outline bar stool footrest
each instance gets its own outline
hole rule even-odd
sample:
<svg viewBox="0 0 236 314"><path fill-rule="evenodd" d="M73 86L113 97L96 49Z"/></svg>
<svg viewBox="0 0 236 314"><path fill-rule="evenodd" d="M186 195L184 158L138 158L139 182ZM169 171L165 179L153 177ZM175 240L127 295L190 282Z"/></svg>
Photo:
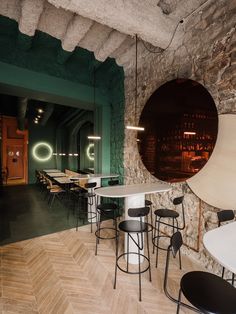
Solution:
<svg viewBox="0 0 236 314"><path fill-rule="evenodd" d="M104 227L97 229L95 232L95 236L99 239L108 240L115 239L119 237L119 231L117 229L109 227ZM103 237L100 235L99 234L101 230L113 230L115 233L115 235L110 237Z"/></svg>
<svg viewBox="0 0 236 314"><path fill-rule="evenodd" d="M158 245L157 244L156 242L155 244L155 240L159 238L159 239L162 238L168 238L170 239L171 237L167 235L160 235L162 236L157 236L153 237L152 242L154 246L161 250L166 251L168 250L169 243L166 247L162 247Z"/></svg>
<svg viewBox="0 0 236 314"><path fill-rule="evenodd" d="M141 274L147 271L150 267L150 261L147 256L146 256L143 254L135 252L129 252L127 253L123 253L118 256L116 260L116 264L119 269L120 270L125 273L130 274ZM145 259L148 263L147 267L139 272L139 271L136 272L132 271L128 271L120 266L118 262L119 262L120 258L130 255L133 254L134 254L139 256ZM138 266L138 265L139 264L135 265Z"/></svg>

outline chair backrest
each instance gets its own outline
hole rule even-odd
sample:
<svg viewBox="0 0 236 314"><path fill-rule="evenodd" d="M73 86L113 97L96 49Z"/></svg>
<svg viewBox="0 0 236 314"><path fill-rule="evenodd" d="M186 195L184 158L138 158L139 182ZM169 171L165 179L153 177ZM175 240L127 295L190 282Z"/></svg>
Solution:
<svg viewBox="0 0 236 314"><path fill-rule="evenodd" d="M95 182L88 182L90 183L85 183L85 185L84 185L86 189L92 189L96 187L97 183Z"/></svg>
<svg viewBox="0 0 236 314"><path fill-rule="evenodd" d="M218 222L218 226L220 226L222 222L230 221L231 220L235 219L234 211L232 210L222 210L218 212L217 211Z"/></svg>
<svg viewBox="0 0 236 314"><path fill-rule="evenodd" d="M128 211L128 215L131 217L143 217L148 215L150 210L150 208L146 206L147 207L133 208L129 208Z"/></svg>
<svg viewBox="0 0 236 314"><path fill-rule="evenodd" d="M164 290L167 296L171 298L169 299L172 299L168 291L167 287L168 275L169 265L170 255L170 251L171 253L172 251L174 258L180 249L183 243L182 236L180 232L178 231L172 235L170 240L170 244L167 250L166 261L165 271L164 278Z"/></svg>
<svg viewBox="0 0 236 314"><path fill-rule="evenodd" d="M112 210L116 210L118 208L117 204L113 203L102 203L104 204L100 204L96 207L100 210L103 211L103 210L107 210L111 209Z"/></svg>
<svg viewBox="0 0 236 314"><path fill-rule="evenodd" d="M183 203L184 196L179 196L181 197L177 197L173 199L173 203L174 205L178 205Z"/></svg>
<svg viewBox="0 0 236 314"><path fill-rule="evenodd" d="M110 180L108 181L108 185L111 186L119 185L119 180L118 179L116 180Z"/></svg>
<svg viewBox="0 0 236 314"><path fill-rule="evenodd" d="M177 232L173 234L170 240L170 247L174 257L175 257L177 253L181 247L183 243L182 236L180 232L178 230Z"/></svg>
<svg viewBox="0 0 236 314"><path fill-rule="evenodd" d="M185 227L185 217L184 202L183 203L184 199L184 196L178 196L180 197L175 197L172 201L175 206L181 205L182 207L182 218L183 222L182 226L177 228L179 230L183 230Z"/></svg>

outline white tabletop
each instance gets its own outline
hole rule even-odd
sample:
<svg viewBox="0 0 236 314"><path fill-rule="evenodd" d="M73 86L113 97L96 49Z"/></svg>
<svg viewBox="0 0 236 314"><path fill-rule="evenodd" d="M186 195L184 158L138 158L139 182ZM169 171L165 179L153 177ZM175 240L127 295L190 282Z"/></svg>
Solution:
<svg viewBox="0 0 236 314"><path fill-rule="evenodd" d="M207 250L222 266L236 274L236 222L233 222L209 231L204 234L203 241L204 245Z"/></svg>
<svg viewBox="0 0 236 314"><path fill-rule="evenodd" d="M75 183L75 181L70 179L69 177L55 177L54 180L59 183L62 184L71 184Z"/></svg>
<svg viewBox="0 0 236 314"><path fill-rule="evenodd" d="M52 173L47 173L47 175L53 178L62 177L67 177L67 175L65 173L61 172L56 172L54 173L50 172Z"/></svg>
<svg viewBox="0 0 236 314"><path fill-rule="evenodd" d="M117 177L120 175L116 174L98 174L94 173L96 174L82 174L74 175L70 176L70 178L75 179L98 179L96 178L100 179L107 178Z"/></svg>
<svg viewBox="0 0 236 314"><path fill-rule="evenodd" d="M61 172L61 170L55 169L45 169L43 171L46 173L48 173L55 172L53 173L57 172Z"/></svg>
<svg viewBox="0 0 236 314"><path fill-rule="evenodd" d="M164 183L143 183L141 184L125 185L121 185L106 187L99 188L95 190L95 193L100 196L107 197L125 197L143 194L149 194L159 192L166 192L170 190L171 190L171 188L170 184Z"/></svg>

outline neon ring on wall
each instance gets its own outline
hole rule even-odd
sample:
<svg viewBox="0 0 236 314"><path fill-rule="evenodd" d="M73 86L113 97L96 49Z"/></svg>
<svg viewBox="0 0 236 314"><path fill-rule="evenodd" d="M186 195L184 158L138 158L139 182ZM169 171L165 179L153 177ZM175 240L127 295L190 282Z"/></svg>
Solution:
<svg viewBox="0 0 236 314"><path fill-rule="evenodd" d="M47 143L43 142L41 142L36 144L33 146L32 153L35 160L36 158L36 160L41 162L45 162L51 159L51 158L53 154L53 150L51 146ZM42 157L39 154L39 149L41 148L46 148L48 150L48 154L46 156Z"/></svg>
<svg viewBox="0 0 236 314"><path fill-rule="evenodd" d="M92 154L91 150L94 149L94 143L90 143L87 148L86 150L86 154L89 160L94 161L94 154Z"/></svg>

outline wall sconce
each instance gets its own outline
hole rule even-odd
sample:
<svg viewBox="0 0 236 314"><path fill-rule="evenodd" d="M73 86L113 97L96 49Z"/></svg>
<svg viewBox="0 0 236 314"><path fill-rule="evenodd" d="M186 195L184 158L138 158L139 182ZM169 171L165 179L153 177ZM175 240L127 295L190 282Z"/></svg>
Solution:
<svg viewBox="0 0 236 314"><path fill-rule="evenodd" d="M33 146L32 153L34 159L40 162L45 162L51 159L51 158L53 154L53 150L51 146L47 143L43 142L39 142ZM47 151L46 155L41 156L40 153L40 149L43 149Z"/></svg>

